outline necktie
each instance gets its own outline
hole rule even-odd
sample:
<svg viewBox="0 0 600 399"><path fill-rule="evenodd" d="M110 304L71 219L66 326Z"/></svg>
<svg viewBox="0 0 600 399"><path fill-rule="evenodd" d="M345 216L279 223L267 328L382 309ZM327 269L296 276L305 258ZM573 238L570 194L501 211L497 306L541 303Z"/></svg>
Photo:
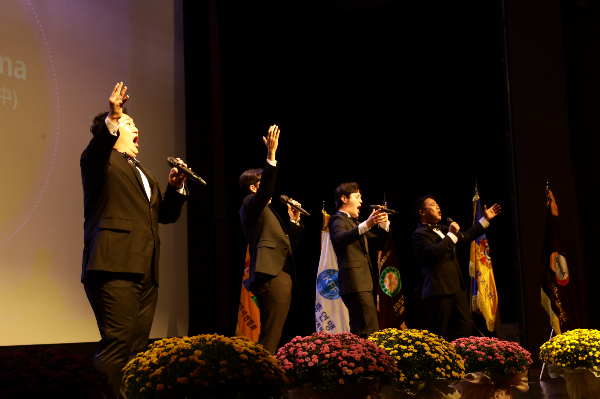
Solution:
<svg viewBox="0 0 600 399"><path fill-rule="evenodd" d="M356 225L358 226L360 223L358 219L359 218L351 218Z"/></svg>

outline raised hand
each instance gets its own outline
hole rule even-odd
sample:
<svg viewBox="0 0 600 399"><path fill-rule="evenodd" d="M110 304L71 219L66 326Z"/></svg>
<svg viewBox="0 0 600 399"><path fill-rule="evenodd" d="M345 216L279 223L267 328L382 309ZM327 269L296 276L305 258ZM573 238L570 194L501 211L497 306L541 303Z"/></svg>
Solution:
<svg viewBox="0 0 600 399"><path fill-rule="evenodd" d="M456 234L460 231L460 227L456 222L452 222L449 226L449 232Z"/></svg>
<svg viewBox="0 0 600 399"><path fill-rule="evenodd" d="M383 212L379 209L375 210L373 210L369 217L366 221L367 225L368 228L372 228L372 227L381 223L384 223L388 221L388 214L384 212Z"/></svg>
<svg viewBox="0 0 600 399"><path fill-rule="evenodd" d="M287 205L288 209L288 213L290 217L291 220L298 220L300 216L300 211L296 210L298 209L292 208L288 203ZM298 202L290 198L290 202L299 207L301 207L301 204Z"/></svg>
<svg viewBox="0 0 600 399"><path fill-rule="evenodd" d="M123 106L125 102L129 99L129 96L125 94L127 90L127 87L123 85L123 82L119 82L113 90L109 99L109 111L108 118L116 125L121 117L123 113Z"/></svg>
<svg viewBox="0 0 600 399"><path fill-rule="evenodd" d="M175 167L170 170L169 178L168 179L169 185L170 185L177 188L181 188L184 182L186 177L183 173L179 171L177 167ZM184 163L180 158L176 158L178 164L183 166L187 168L187 164ZM191 170L191 168L187 169Z"/></svg>
<svg viewBox="0 0 600 399"><path fill-rule="evenodd" d="M263 140L268 150L268 160L275 161L275 155L278 145L278 140L280 131L277 125L273 125L268 129L268 134L266 138L263 135Z"/></svg>
<svg viewBox="0 0 600 399"><path fill-rule="evenodd" d="M494 204L493 206L488 209L484 204L484 207L483 214L486 220L491 220L501 212L501 208L499 204Z"/></svg>

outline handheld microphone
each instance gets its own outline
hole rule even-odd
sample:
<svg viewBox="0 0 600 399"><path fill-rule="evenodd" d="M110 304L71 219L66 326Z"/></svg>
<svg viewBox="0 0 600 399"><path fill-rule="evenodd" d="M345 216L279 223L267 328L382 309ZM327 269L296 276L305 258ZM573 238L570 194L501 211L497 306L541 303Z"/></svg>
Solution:
<svg viewBox="0 0 600 399"><path fill-rule="evenodd" d="M455 222L454 221L452 218L448 217L446 220L449 225ZM464 238L464 236L462 232L458 231L457 234L459 237Z"/></svg>
<svg viewBox="0 0 600 399"><path fill-rule="evenodd" d="M166 161L168 165L172 167L176 167L179 171L186 175L186 177L192 181L203 184L203 185L207 185L207 183L199 176L187 168L181 165L179 165L176 159L172 157L168 157Z"/></svg>
<svg viewBox="0 0 600 399"><path fill-rule="evenodd" d="M293 208L297 210L302 214L307 216L311 216L310 215L307 211L300 207L292 203L289 198L285 195L281 195L280 198L281 202L282 202L289 205Z"/></svg>
<svg viewBox="0 0 600 399"><path fill-rule="evenodd" d="M387 213L391 215L395 215L400 213L396 211L391 209L385 208L383 206L379 205L370 205L371 210L372 209L379 210L382 212Z"/></svg>

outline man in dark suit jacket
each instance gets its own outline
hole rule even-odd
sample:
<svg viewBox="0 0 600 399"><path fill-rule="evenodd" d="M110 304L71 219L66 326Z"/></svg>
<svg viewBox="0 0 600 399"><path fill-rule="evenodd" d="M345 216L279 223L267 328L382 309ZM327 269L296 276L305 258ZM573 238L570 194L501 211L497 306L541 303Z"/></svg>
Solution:
<svg viewBox="0 0 600 399"><path fill-rule="evenodd" d="M84 196L84 246L82 268L82 280L89 301L95 314L101 337L94 359L94 364L108 375L110 383L120 398L125 398L122 381L122 369L136 354L146 349L158 296L158 280L160 249L158 223L173 223L178 219L187 196L183 184L186 177L175 168L171 170L166 191L162 193L154 175L138 163L135 157L138 153L138 130L122 105L130 98L124 94L127 88L120 83L115 86L109 100L110 110L95 117L91 130L94 136L80 157L80 163ZM186 165L179 159L179 165Z"/></svg>
<svg viewBox="0 0 600 399"><path fill-rule="evenodd" d="M300 222L300 212L288 206L290 222L287 228L275 210L270 205L274 190L278 166L275 156L280 131L276 125L270 127L267 138L262 137L268 150L267 159L263 169L251 169L244 172L239 179L240 188L247 194L240 209L241 224L248 243L251 256L248 282L250 290L258 299L261 328L259 336L259 343L272 354L276 354L284 323L290 307L295 268L293 254L304 227ZM292 200L297 206L301 205Z"/></svg>
<svg viewBox="0 0 600 399"><path fill-rule="evenodd" d="M374 282L378 279L378 269L371 264L370 251L382 250L385 246L389 237L389 221L386 213L374 210L366 221L359 223L358 218L362 202L361 192L357 183L342 183L335 191L335 202L338 212L330 217L329 224L330 236L339 267L338 281L340 288L340 295L349 312L351 333L363 337L367 337L379 329L377 309L375 302ZM373 227L375 232L370 231Z"/></svg>
<svg viewBox="0 0 600 399"><path fill-rule="evenodd" d="M417 258L421 266L424 279L422 298L425 302L428 310L428 330L435 334L440 335L449 341L471 335L471 313L464 280L457 260L455 248L457 243L469 243L483 234L485 229L489 226L489 221L500 213L500 206L495 204L490 208L484 207L484 217L472 227L463 233L457 223L453 222L448 226L438 224L442 218L441 211L433 195L426 195L416 200L413 207L413 211L421 221L412 236L412 244Z"/></svg>

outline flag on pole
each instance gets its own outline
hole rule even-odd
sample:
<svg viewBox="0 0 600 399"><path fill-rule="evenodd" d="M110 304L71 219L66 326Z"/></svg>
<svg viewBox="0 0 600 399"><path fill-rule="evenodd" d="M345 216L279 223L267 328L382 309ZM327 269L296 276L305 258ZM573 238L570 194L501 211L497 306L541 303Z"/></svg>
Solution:
<svg viewBox="0 0 600 399"><path fill-rule="evenodd" d="M250 268L250 260L249 247L248 247L245 259L244 272L242 284L238 315L238 320L236 328L236 336L245 336L251 341L258 342L258 339L260 331L260 317L257 298L250 292L248 280Z"/></svg>
<svg viewBox="0 0 600 399"><path fill-rule="evenodd" d="M379 253L379 278L378 291L379 319L380 329L391 328L406 329L405 320L406 316L405 314L404 291L400 276L398 259L393 239L391 235L384 250Z"/></svg>
<svg viewBox="0 0 600 399"><path fill-rule="evenodd" d="M484 316L489 331L494 331L498 321L498 298L490 254L487 236L484 234L471 243L469 270L471 278L471 307L472 311L480 313ZM483 215L480 198L476 186L473 204L474 224L479 222Z"/></svg>
<svg viewBox="0 0 600 399"><path fill-rule="evenodd" d="M569 272L563 248L558 222L558 209L553 195L551 191L547 189L547 197L548 203L547 208L546 227L542 260L541 287L541 301L542 305L550 317L550 323L557 335L562 333L570 329L570 319L566 312L566 306L565 299L569 297L568 292Z"/></svg>
<svg viewBox="0 0 600 399"><path fill-rule="evenodd" d="M350 332L349 321L349 313L340 296L338 280L338 265L336 256L331 241L328 226L329 216L323 208L323 226L321 234L321 253L316 282L315 317L316 331L329 333Z"/></svg>

